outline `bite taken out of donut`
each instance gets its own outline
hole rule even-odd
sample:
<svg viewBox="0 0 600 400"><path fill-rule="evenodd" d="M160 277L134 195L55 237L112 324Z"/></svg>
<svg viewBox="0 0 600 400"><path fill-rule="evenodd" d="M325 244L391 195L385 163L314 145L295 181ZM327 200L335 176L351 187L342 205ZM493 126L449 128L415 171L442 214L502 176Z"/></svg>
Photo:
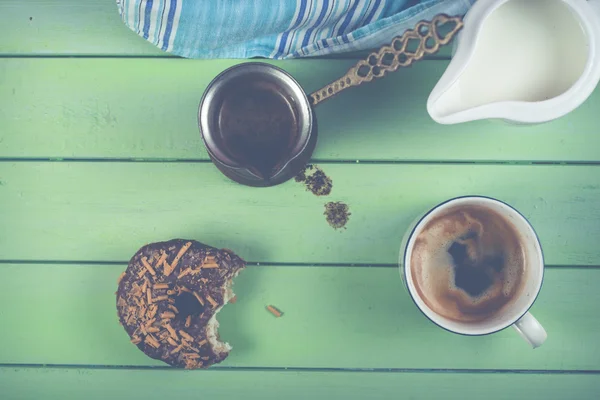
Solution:
<svg viewBox="0 0 600 400"><path fill-rule="evenodd" d="M151 358L161 360L174 367L190 369L205 368L226 359L232 346L219 340L217 314L234 296L232 289L232 280L245 266L245 261L229 250L220 250L193 240L174 239L169 241L148 244L137 251L130 261L119 281L117 293L117 308L120 322L130 336L131 342Z"/></svg>

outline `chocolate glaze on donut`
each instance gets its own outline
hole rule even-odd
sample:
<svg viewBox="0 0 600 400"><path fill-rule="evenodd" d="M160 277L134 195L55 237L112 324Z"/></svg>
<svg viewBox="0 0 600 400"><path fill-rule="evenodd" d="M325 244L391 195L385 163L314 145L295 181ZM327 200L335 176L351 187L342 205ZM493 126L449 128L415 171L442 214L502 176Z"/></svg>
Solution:
<svg viewBox="0 0 600 400"><path fill-rule="evenodd" d="M245 266L245 262L230 250L220 250L192 240L175 239L165 242L152 243L141 248L132 258L118 285L117 298L117 308L120 321L136 346L151 358L163 361L175 367L191 369L208 367L225 359L232 347L218 340L216 314L234 296L231 288L232 280Z"/></svg>

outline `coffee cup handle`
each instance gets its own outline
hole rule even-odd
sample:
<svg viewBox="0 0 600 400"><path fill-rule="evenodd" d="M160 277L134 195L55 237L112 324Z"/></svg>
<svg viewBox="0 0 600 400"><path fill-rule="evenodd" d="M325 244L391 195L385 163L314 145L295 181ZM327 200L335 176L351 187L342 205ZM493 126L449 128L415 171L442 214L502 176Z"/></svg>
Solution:
<svg viewBox="0 0 600 400"><path fill-rule="evenodd" d="M534 316L531 313L527 312L524 316L519 319L513 326L519 335L535 349L543 344L547 338L547 332Z"/></svg>

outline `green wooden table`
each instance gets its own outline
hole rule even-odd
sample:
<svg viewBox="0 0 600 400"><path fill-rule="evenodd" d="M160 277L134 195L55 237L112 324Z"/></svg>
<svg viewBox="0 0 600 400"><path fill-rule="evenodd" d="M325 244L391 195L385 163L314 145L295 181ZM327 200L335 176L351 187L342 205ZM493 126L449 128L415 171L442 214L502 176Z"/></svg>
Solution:
<svg viewBox="0 0 600 400"><path fill-rule="evenodd" d="M240 60L182 60L165 55L128 30L120 21L113 1L75 0L30 1L0 0L0 353L0 399L48 399L281 398L540 399L597 399L600 394L600 172L600 88L578 110L555 122L531 127L518 127L487 121L451 126L436 125L426 114L426 97L448 64L448 56L431 59L381 80L349 91L318 108L320 139L313 159L333 181L333 192L326 198L315 197L293 180L275 188L255 189L233 184L209 162L197 130L196 110L203 91L212 77ZM544 288L532 310L550 333L547 342L534 352L510 329L488 337L462 337L438 329L417 311L402 286L396 265L401 237L409 222L429 205L462 194L483 194L505 200L523 212L538 230L548 263ZM220 316L222 337L235 347L227 361L207 371L175 371L142 355L117 323L114 290L130 256L143 244L175 237L190 238L233 249L250 263L235 283L239 301L226 307ZM341 75L356 58L275 62L295 76L308 91ZM322 215L325 201L344 201L352 213L346 230L333 230ZM276 319L264 309L272 303L286 313Z"/></svg>

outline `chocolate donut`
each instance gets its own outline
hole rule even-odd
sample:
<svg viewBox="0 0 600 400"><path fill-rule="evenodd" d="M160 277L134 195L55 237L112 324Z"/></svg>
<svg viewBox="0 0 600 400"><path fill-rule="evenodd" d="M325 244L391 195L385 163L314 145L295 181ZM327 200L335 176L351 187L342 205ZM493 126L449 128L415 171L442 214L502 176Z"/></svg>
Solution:
<svg viewBox="0 0 600 400"><path fill-rule="evenodd" d="M175 239L169 241L149 244L143 247L133 256L119 281L117 295L117 308L120 321L134 344L151 358L161 360L174 367L190 369L206 368L225 359L231 349L231 345L219 341L217 330L219 325L215 315L233 298L232 280L245 266L245 261L229 250L220 250L192 240Z"/></svg>

